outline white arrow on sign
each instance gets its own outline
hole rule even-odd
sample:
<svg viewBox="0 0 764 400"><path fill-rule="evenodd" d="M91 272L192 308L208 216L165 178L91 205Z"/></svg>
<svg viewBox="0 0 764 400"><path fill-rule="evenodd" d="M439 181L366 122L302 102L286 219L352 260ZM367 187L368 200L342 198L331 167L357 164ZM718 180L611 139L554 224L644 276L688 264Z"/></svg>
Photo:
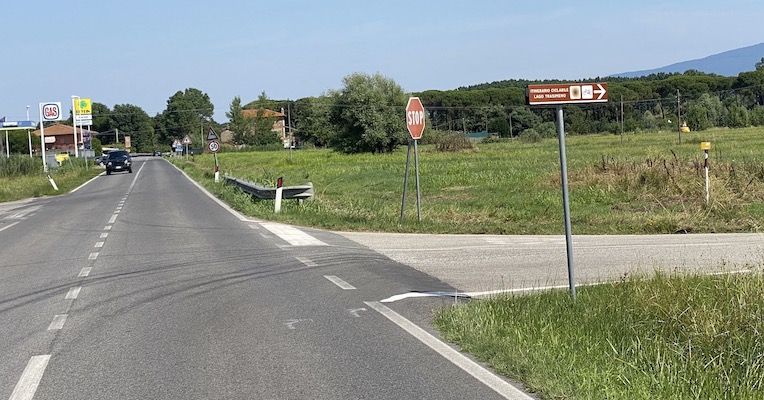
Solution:
<svg viewBox="0 0 764 400"><path fill-rule="evenodd" d="M598 83L597 85L598 89L593 91L594 94L599 94L598 100L602 99L603 97L606 93L606 91L602 85Z"/></svg>

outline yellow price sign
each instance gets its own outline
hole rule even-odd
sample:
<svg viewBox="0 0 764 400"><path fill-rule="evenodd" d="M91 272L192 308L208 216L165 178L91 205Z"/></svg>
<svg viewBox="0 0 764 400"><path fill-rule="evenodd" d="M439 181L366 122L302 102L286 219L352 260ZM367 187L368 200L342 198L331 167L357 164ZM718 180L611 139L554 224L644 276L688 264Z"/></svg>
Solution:
<svg viewBox="0 0 764 400"><path fill-rule="evenodd" d="M710 150L711 148L711 142L701 142L700 144L701 150Z"/></svg>
<svg viewBox="0 0 764 400"><path fill-rule="evenodd" d="M90 98L79 98L75 103L75 114L80 115L88 115L92 114L92 104Z"/></svg>

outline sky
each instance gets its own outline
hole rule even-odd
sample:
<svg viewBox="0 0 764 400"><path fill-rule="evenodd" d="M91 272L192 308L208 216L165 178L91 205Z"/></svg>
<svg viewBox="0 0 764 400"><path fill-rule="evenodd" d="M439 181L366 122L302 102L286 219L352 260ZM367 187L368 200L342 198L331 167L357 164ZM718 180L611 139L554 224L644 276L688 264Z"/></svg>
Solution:
<svg viewBox="0 0 764 400"><path fill-rule="evenodd" d="M575 1L453 0L316 1L196 0L64 1L12 1L0 20L0 117L15 120L38 119L38 103L60 101L67 116L74 95L113 107L119 103L139 106L151 116L163 112L171 95L192 87L210 95L216 122L224 122L232 100L238 95L244 105L265 92L268 98L283 100L317 96L343 87L342 78L356 72L379 73L397 82L405 91L446 90L488 82L513 79L548 79L577 80L658 67L764 42L760 27L764 17L764 0L705 0Z"/></svg>

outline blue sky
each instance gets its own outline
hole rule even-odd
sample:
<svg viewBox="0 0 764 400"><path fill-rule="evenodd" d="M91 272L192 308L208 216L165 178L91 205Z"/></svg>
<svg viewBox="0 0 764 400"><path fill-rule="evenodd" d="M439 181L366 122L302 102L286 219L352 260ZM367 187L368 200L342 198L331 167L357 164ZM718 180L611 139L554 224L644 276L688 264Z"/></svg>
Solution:
<svg viewBox="0 0 764 400"><path fill-rule="evenodd" d="M14 1L12 7L5 7L0 27L0 115L12 120L26 120L26 105L30 105L30 118L36 120L38 102L61 101L67 114L74 94L112 107L116 104L136 104L152 116L165 110L167 99L177 91L192 87L209 94L215 107L215 119L222 123L235 95L247 104L263 92L273 99L299 99L342 87L342 77L355 72L380 73L394 80L407 91L442 90L506 79L581 79L657 67L764 42L760 27L764 17L764 4L761 0L693 1L521 1L500 0L449 1L269 1L198 0L65 1Z"/></svg>

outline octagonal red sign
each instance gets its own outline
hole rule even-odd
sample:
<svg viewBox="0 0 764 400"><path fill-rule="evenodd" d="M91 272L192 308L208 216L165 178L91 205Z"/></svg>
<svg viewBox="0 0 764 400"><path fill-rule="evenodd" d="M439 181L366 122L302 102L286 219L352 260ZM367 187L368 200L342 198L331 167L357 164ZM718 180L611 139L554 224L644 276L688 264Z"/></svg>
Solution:
<svg viewBox="0 0 764 400"><path fill-rule="evenodd" d="M410 134L413 139L420 139L422 135L425 125L425 114L423 105L418 97L410 97L406 109L406 125Z"/></svg>

